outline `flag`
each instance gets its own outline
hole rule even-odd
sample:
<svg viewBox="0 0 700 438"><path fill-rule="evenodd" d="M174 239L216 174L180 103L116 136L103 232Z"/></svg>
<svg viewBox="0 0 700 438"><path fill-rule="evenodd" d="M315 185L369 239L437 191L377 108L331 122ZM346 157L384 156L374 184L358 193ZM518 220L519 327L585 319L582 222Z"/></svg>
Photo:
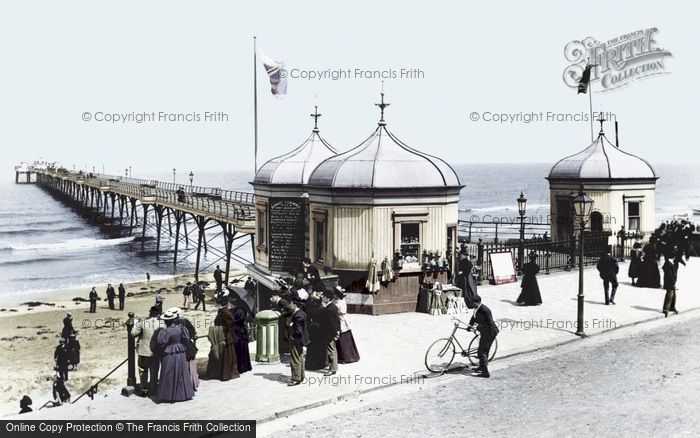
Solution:
<svg viewBox="0 0 700 438"><path fill-rule="evenodd" d="M589 86L592 65L587 64L583 72L580 80L578 86L578 94L582 94L580 93L586 94Z"/></svg>
<svg viewBox="0 0 700 438"><path fill-rule="evenodd" d="M258 50L264 66L269 78L271 86L271 91L274 96L286 95L287 91L287 75L284 69L284 62L274 60L263 53L259 48Z"/></svg>

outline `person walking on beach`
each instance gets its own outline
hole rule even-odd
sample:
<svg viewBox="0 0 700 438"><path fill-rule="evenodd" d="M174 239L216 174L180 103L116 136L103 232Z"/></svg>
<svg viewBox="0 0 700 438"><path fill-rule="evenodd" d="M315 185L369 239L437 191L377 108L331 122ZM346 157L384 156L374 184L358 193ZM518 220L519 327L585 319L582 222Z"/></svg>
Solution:
<svg viewBox="0 0 700 438"><path fill-rule="evenodd" d="M521 285L522 291L516 301L520 304L526 305L526 306L543 304L536 276L540 269L536 262L538 257L536 253L533 252L528 255L530 261L524 264L522 269L523 273L523 279Z"/></svg>
<svg viewBox="0 0 700 438"><path fill-rule="evenodd" d="M190 400L194 395L194 391L188 370L186 355L186 350L184 343L189 336L186 328L176 323L177 315L170 312L166 312L159 317L167 326L158 332L157 343L164 353L161 359L160 368L160 376L157 391L158 400L173 402Z"/></svg>
<svg viewBox="0 0 700 438"><path fill-rule="evenodd" d="M138 356L137 363L139 370L139 375L141 386L141 396L145 397L151 394L156 394L158 385L158 373L160 364L160 360L151 347L156 329L164 327L158 317L160 313L156 306L151 306L148 319L142 321L137 319L131 330L131 335L137 340L136 351Z"/></svg>
<svg viewBox="0 0 700 438"><path fill-rule="evenodd" d="M306 326L306 314L295 305L287 302L283 303L291 315L289 318L289 338L291 349L291 379L287 386L295 386L301 384L305 376L304 369L304 358L306 351L306 347L309 345L310 341Z"/></svg>
<svg viewBox="0 0 700 438"><path fill-rule="evenodd" d="M617 259L612 256L609 248L607 253L599 259L596 267L599 272L600 277L603 281L604 285L605 301L605 305L614 304L615 295L618 287L617 274L619 271L619 267ZM612 290L610 293L610 286L612 286Z"/></svg>
<svg viewBox="0 0 700 438"><path fill-rule="evenodd" d="M470 320L468 330L473 331L476 323L476 329L479 333L479 344L477 352L479 360L479 366L473 370L472 376L479 377L489 378L490 374L488 370L488 358L491 346L499 332L499 330L494 321L491 310L487 306L483 305L481 297L477 295L470 307L475 309L472 317Z"/></svg>
<svg viewBox="0 0 700 438"><path fill-rule="evenodd" d="M162 314L163 302L164 302L164 298L161 294L159 289L157 292L156 290L155 301L155 307L158 308L159 315Z"/></svg>
<svg viewBox="0 0 700 438"><path fill-rule="evenodd" d="M188 281L186 285L183 289L183 308L186 309L190 309L191 298L192 292L192 283Z"/></svg>
<svg viewBox="0 0 700 438"><path fill-rule="evenodd" d="M146 272L146 275L147 283L151 283L150 282L151 277L149 272Z"/></svg>
<svg viewBox="0 0 700 438"><path fill-rule="evenodd" d="M192 293L196 303L194 310L198 310L200 303L202 306L202 310L206 312L206 305L205 301L206 297L204 291L199 283L195 282L192 287Z"/></svg>
<svg viewBox="0 0 700 438"><path fill-rule="evenodd" d="M75 332L69 335L67 343L67 347L69 356L69 366L73 371L77 370L80 363L80 353L81 347L79 342L77 339Z"/></svg>
<svg viewBox="0 0 700 438"><path fill-rule="evenodd" d="M98 298L99 298L95 288L93 286L89 294L90 308L89 313L96 313L96 305Z"/></svg>
<svg viewBox="0 0 700 438"><path fill-rule="evenodd" d="M217 265L213 275L216 283L216 292L220 292L222 290L223 282L223 272L218 265Z"/></svg>
<svg viewBox="0 0 700 438"><path fill-rule="evenodd" d="M106 293L108 300L109 309L111 310L115 310L114 302L115 296L115 291L111 284L108 284L107 287Z"/></svg>
<svg viewBox="0 0 700 438"><path fill-rule="evenodd" d="M67 316L63 319L63 328L61 332L61 337L67 339L71 334L75 334L76 332L74 329L72 322L72 314L67 312Z"/></svg>
<svg viewBox="0 0 700 438"><path fill-rule="evenodd" d="M56 370L60 378L67 381L68 379L68 371L70 360L70 352L67 346L66 339L62 337L59 339L59 343L54 352L55 371Z"/></svg>
<svg viewBox="0 0 700 438"><path fill-rule="evenodd" d="M124 305L125 301L126 291L124 286L123 283L120 283L118 289L119 310L122 311L124 310Z"/></svg>
<svg viewBox="0 0 700 438"><path fill-rule="evenodd" d="M53 406L59 406L65 403L70 402L71 397L69 392L66 387L64 379L58 375L54 375L53 380L53 385L52 390L54 399Z"/></svg>
<svg viewBox="0 0 700 438"><path fill-rule="evenodd" d="M677 271L670 259L671 258L669 254L664 254L665 260L662 269L664 274L663 279L663 287L666 291L663 306L663 312L666 318L671 310L676 314L679 314L675 307L676 299L676 293Z"/></svg>

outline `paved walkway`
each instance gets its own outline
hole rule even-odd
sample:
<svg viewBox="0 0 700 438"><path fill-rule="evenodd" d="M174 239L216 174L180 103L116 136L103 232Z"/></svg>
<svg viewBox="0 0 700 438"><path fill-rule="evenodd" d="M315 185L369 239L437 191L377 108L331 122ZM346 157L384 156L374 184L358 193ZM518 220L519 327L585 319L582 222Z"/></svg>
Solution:
<svg viewBox="0 0 700 438"><path fill-rule="evenodd" d="M286 387L286 378L291 373L287 364L261 365L254 363L254 370L230 382L202 381L194 399L188 402L172 404L155 404L150 400L137 397L122 398L117 389L100 392L94 401L82 400L76 404L27 414L21 418L61 419L66 418L106 419L190 418L213 419L253 419L267 421L305 408L380 388L389 384L411 385L420 389L422 380L413 376L425 374L424 355L427 348L435 339L448 336L452 329L451 316L433 316L415 313L379 316L349 315L361 358L359 363L340 366L340 372L333 378L324 378L320 372L307 372L308 383L294 387ZM544 304L536 307L522 307L513 303L520 292L518 284L480 287L479 293L501 325L498 357L515 354L578 340L575 334L578 282L578 272L562 272L538 277ZM663 290L633 288L626 276L627 266L622 263L619 287L615 306L603 304L602 282L593 267L585 271L586 297L585 317L589 335L661 317L660 309L665 295ZM689 260L687 268L681 265L677 306L680 311L700 307L700 295L695 292L693 281L700 272L700 258ZM206 358L207 352L202 348L200 355ZM468 321L469 314L461 317Z"/></svg>

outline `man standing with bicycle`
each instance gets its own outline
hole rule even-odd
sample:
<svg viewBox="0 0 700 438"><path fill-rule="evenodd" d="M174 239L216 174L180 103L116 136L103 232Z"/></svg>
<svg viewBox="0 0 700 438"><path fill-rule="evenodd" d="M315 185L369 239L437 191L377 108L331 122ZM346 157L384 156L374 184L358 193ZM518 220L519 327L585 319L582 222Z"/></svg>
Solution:
<svg viewBox="0 0 700 438"><path fill-rule="evenodd" d="M489 378L490 374L488 370L488 358L491 347L499 331L493 318L491 310L483 304L480 296L476 295L468 307L475 308L474 313L469 323L469 331L473 330L476 323L476 329L479 333L479 344L477 352L479 360L479 366L473 370L472 376L479 377Z"/></svg>

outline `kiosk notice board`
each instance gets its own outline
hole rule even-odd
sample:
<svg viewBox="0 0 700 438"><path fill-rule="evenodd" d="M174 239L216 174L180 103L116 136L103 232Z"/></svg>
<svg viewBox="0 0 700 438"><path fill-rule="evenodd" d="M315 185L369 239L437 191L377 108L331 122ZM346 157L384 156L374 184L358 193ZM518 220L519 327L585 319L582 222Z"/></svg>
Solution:
<svg viewBox="0 0 700 438"><path fill-rule="evenodd" d="M304 258L305 252L305 243L306 221L304 201L298 198L272 198L270 202L269 229L269 261L271 270L283 272L294 272L299 269Z"/></svg>
<svg viewBox="0 0 700 438"><path fill-rule="evenodd" d="M514 265L513 255L511 251L505 251L503 252L493 252L489 253L489 263L491 270L490 284L496 284L494 285L516 282L517 278Z"/></svg>

